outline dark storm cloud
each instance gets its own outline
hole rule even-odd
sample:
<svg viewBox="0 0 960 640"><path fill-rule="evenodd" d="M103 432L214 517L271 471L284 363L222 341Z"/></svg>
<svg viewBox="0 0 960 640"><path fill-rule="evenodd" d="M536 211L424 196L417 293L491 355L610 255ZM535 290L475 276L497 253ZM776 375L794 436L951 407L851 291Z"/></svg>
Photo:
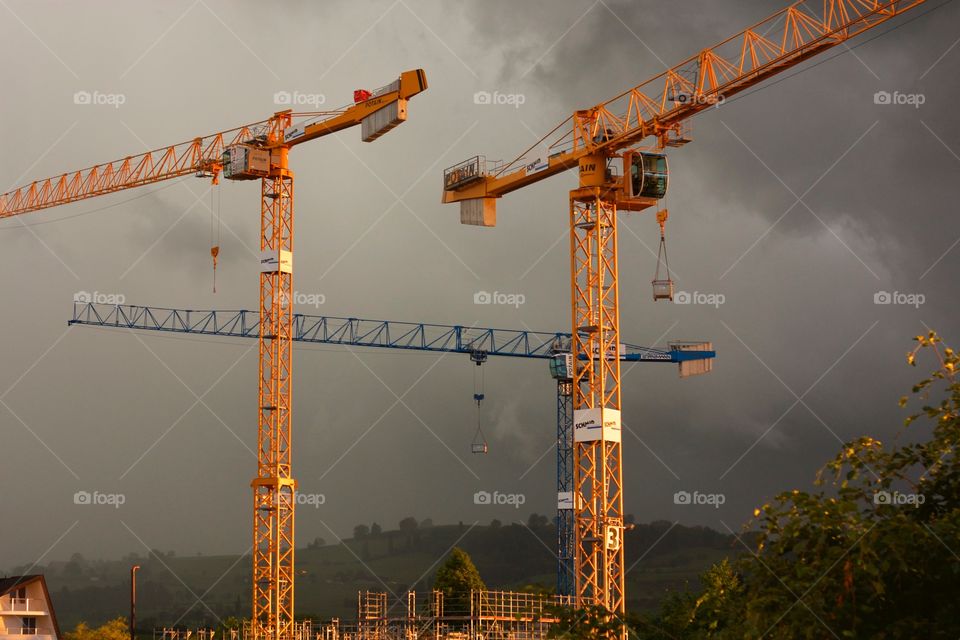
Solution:
<svg viewBox="0 0 960 640"><path fill-rule="evenodd" d="M628 399L642 413L644 429L657 435L649 448L696 462L688 470L709 485L723 472L754 479L749 489L737 489L740 498L762 495L807 479L802 469L813 470L843 439L871 429L889 437L901 422L890 399L904 379L896 364L909 336L929 323L948 334L957 332L956 318L948 312L960 256L954 252L930 269L960 233L950 189L960 170L956 152L960 128L952 110L959 88L951 80L957 56L941 58L955 40L958 6L949 5L907 23L912 14L880 29L891 32L852 51L835 50L836 60L810 62L789 72L790 78L754 90L698 117L693 125L695 143L671 153L674 178L668 204L680 223L672 225L671 241L694 250L675 263L691 287L727 292L728 304L717 313L709 334L723 346L706 402L669 405ZM501 75L504 85L524 84L545 95L544 102L583 108L663 70L660 60L673 64L779 9L781 3L685 3L587 2L559 7L530 3L511 13L517 20L499 19L509 8L472 7L471 17L484 44L506 43ZM924 292L929 304L923 311L893 317L870 299L877 290ZM921 108L873 104L876 91L924 94ZM801 402L794 402L865 333L869 334L844 367L843 362ZM627 301L624 322L649 316L645 306ZM668 479L675 474L651 456L644 464ZM867 376L876 393L866 394L852 389ZM621 232L621 245L640 250L629 234ZM789 470L763 460L793 458ZM705 460L710 474L694 469ZM739 458L764 433L754 450Z"/></svg>
<svg viewBox="0 0 960 640"><path fill-rule="evenodd" d="M325 295L324 306L297 308L305 313L561 330L570 322L565 197L575 178L565 175L502 199L497 229L460 227L455 208L438 204L441 169L475 153L509 159L576 109L598 103L673 63L781 8L778 2L474 2L343 3L334 19L307 3L265 17L256 3L196 6L161 39L190 4L143 8L118 3L113 20L78 38L79 8L48 19L26 2L12 7L69 69L12 20L5 48L32 56L0 71L4 86L25 87L2 104L9 153L0 158L2 180L10 183L35 161L29 180L264 117L275 109L270 97L278 90L323 91L331 106L345 103L355 88L373 88L402 69L425 67L432 87L410 103L410 121L373 145L361 145L353 131L296 150L297 290ZM668 243L680 290L724 294L720 307L652 304L648 285L655 268L656 224L644 214L622 216L621 237L622 335L637 345L686 338L713 339L720 353L712 375L678 382L673 366L643 365L624 371L627 509L641 518L735 526L778 490L808 485L816 468L846 439L866 432L889 439L902 421L895 402L920 371L901 366L909 339L927 324L956 339L955 286L960 247L929 269L960 235L952 189L960 172L960 127L954 114L958 52L955 43L960 4L950 3L867 44L696 118L693 144L671 152ZM210 293L209 214L201 204L176 223L195 198L181 185L96 214L20 231L15 220L0 223L7 273L0 290L16 312L3 315L2 392L28 372L4 399L27 426L0 406L4 451L16 451L0 469L0 484L18 487L27 473L43 474L37 492L3 492L2 506L32 526L5 530L0 566L31 562L79 519L53 558L77 549L95 557L143 549L114 515L75 508L70 497L80 488L125 491L123 521L151 546L188 553L246 551L256 412L256 357L242 341L190 340L73 329L58 343L76 290L121 291L129 302L193 308L255 308L257 270L244 245L256 246L257 185L224 184L221 214L240 239L223 230L218 295ZM296 352L295 473L302 485L327 496L326 507L298 513L299 540L348 534L357 522L395 523L408 514L441 522L526 517L474 506L471 495L480 489L526 493L529 511L553 510L555 387L542 362L490 361L486 366L485 426L492 449L486 457L468 453L478 417L472 399L474 366L463 358L309 347ZM78 109L69 97L82 88L123 91L130 99L117 113ZM723 508L701 510L673 505L676 490L726 491ZM528 303L519 308L473 305L477 290L524 293ZM519 109L475 105L472 94L497 89L526 95ZM68 216L127 198L122 194L24 217L30 223ZM928 300L919 308L873 304L877 291L923 292ZM925 94L922 108L873 104L878 90ZM198 197L208 186L199 180L189 185ZM40 440L81 478L76 480Z"/></svg>

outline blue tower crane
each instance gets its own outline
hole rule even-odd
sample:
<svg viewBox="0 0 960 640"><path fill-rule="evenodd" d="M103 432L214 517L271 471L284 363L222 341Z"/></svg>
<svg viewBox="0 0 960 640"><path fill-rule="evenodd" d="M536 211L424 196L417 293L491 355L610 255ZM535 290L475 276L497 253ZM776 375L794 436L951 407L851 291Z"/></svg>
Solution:
<svg viewBox="0 0 960 640"><path fill-rule="evenodd" d="M572 595L574 574L573 460L572 356L570 352L571 333L508 329L294 314L292 340L296 342L446 353L463 353L480 366L490 355L549 360L550 372L557 384L557 593L563 595ZM194 310L128 305L113 305L75 301L70 325L232 337L255 338L259 336L259 312L245 310ZM680 377L709 373L716 354L710 342L670 342L667 350L626 344L620 345L618 357L623 362L654 362L678 364Z"/></svg>

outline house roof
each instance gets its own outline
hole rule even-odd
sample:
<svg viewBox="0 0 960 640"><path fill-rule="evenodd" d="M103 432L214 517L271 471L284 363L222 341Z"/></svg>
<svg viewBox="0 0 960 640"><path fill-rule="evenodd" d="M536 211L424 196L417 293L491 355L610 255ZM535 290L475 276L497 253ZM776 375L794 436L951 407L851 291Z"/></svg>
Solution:
<svg viewBox="0 0 960 640"><path fill-rule="evenodd" d="M0 578L0 596L6 595L15 588L26 586L34 582L39 581L49 608L50 615L56 634L56 638L60 638L61 635L52 601L49 594L44 577L42 574L32 574L34 575L15 576Z"/></svg>
<svg viewBox="0 0 960 640"><path fill-rule="evenodd" d="M42 575L37 574L33 575L17 576L0 578L0 596L5 595L17 587L21 587L40 579L42 579Z"/></svg>

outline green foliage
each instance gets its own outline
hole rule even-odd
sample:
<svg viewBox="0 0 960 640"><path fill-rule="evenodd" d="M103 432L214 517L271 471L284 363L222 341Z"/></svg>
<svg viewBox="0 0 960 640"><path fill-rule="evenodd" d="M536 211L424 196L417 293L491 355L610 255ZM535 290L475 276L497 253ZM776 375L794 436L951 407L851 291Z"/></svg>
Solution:
<svg viewBox="0 0 960 640"><path fill-rule="evenodd" d="M307 549L320 549L326 545L326 541L321 537L315 537L313 541L307 544Z"/></svg>
<svg viewBox="0 0 960 640"><path fill-rule="evenodd" d="M527 526L531 529L546 528L549 524L549 519L545 516L540 515L536 513L532 513L529 518Z"/></svg>
<svg viewBox="0 0 960 640"><path fill-rule="evenodd" d="M789 491L753 512L760 530L753 549L732 566L722 562L703 575L700 595L676 594L667 599L658 615L643 620L639 627L641 638L868 638L881 640L899 638L955 638L960 636L960 524L960 458L956 455L960 436L960 384L955 377L960 360L934 333L917 338L917 347L908 354L908 364L915 365L919 349L929 349L938 360L938 369L912 389L922 407L906 419L906 429L918 429L918 418L925 417L927 426L919 433L910 432L912 441L889 448L867 436L850 441L817 475L818 492ZM911 399L903 397L900 406L907 406ZM942 398L935 402L930 399L935 393Z"/></svg>
<svg viewBox="0 0 960 640"><path fill-rule="evenodd" d="M548 634L548 638L560 640L619 640L626 621L612 616L603 606L595 605L581 608L561 607L549 607L545 612L545 616L555 620ZM626 622L627 627L631 627L629 618Z"/></svg>
<svg viewBox="0 0 960 640"><path fill-rule="evenodd" d="M470 608L470 590L482 590L486 587L478 571L469 555L458 547L453 549L445 562L437 571L434 582L434 588L443 592L444 598L444 612L449 615L460 615L469 614Z"/></svg>
<svg viewBox="0 0 960 640"><path fill-rule="evenodd" d="M81 622L75 627L73 631L64 634L64 640L129 640L129 625L127 620L123 618L117 618L106 623L102 626L98 628L89 628L85 622Z"/></svg>
<svg viewBox="0 0 960 640"><path fill-rule="evenodd" d="M237 616L228 616L219 621L217 628L217 637L223 639L223 638L230 639L230 630L236 630L242 633L244 619Z"/></svg>

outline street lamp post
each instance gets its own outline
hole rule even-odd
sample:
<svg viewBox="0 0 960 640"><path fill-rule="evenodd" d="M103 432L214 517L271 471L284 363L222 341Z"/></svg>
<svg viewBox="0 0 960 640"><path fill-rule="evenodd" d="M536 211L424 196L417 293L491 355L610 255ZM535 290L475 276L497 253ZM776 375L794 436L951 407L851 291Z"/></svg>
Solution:
<svg viewBox="0 0 960 640"><path fill-rule="evenodd" d="M134 564L131 568L131 579L130 602L130 640L135 640L136 622L136 573L140 566Z"/></svg>

